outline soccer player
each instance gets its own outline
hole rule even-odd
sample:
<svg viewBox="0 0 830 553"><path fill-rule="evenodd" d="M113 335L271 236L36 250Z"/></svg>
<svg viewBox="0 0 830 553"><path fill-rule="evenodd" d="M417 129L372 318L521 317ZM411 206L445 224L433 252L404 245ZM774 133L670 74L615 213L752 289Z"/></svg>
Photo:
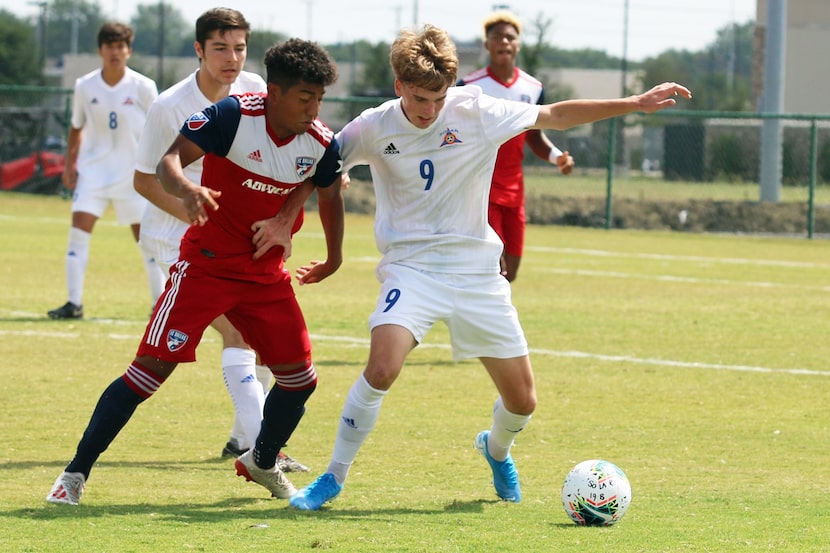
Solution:
<svg viewBox="0 0 830 553"><path fill-rule="evenodd" d="M72 116L62 181L65 187L73 191L72 219L65 262L68 298L65 304L46 313L53 319L79 319L83 317L83 290L93 227L111 203L119 224L130 225L135 240L139 240L140 222L146 202L132 187L132 167L139 138L149 109L158 94L155 82L126 66L132 52L133 30L125 24L110 22L99 28L97 40L103 66L77 79L74 90ZM163 286L163 274L151 258L144 256L144 263L151 289Z"/></svg>
<svg viewBox="0 0 830 553"><path fill-rule="evenodd" d="M567 151L563 152L552 143L540 129L529 129L502 144L497 156L489 198L489 222L504 243L501 264L503 274L510 283L516 279L523 251L526 221L525 210L525 197L522 162L525 142L536 156L557 166L562 174L569 175L574 167L574 161ZM541 82L518 67L516 61L520 48L521 25L515 15L505 11L499 11L490 15L484 22L484 45L489 54L489 65L461 79L459 85L472 84L481 87L485 94L495 97L537 104L544 104L544 90Z"/></svg>
<svg viewBox="0 0 830 553"><path fill-rule="evenodd" d="M238 474L267 488L274 497L286 498L297 491L275 462L280 451L295 429L317 384L307 327L284 264L285 247L302 223L301 207L313 187L317 190L319 212L327 244L327 259L297 268L299 284L317 283L335 272L342 262L344 210L340 184L340 158L334 134L317 118L326 87L336 80L336 67L327 52L312 42L292 39L270 48L265 56L267 94L232 95L190 116L158 165L157 174L166 191L182 198L190 225L181 242L180 254L131 364L102 394L72 460L57 479L46 500L54 503L77 504L94 463L131 417L137 407L156 392L180 362L192 362L203 331L223 313L270 368L276 381L265 401L261 428L253 447L234 462ZM202 186L189 179L182 169L203 156Z"/></svg>
<svg viewBox="0 0 830 553"><path fill-rule="evenodd" d="M179 244L189 224L184 206L180 198L166 192L156 178L155 169L168 146L174 141L183 122L191 115L232 94L251 92L266 92L266 84L260 76L243 70L247 55L247 43L250 36L250 24L239 11L227 8L214 8L203 13L196 21L194 49L199 60L199 69L161 94L151 107L138 149L134 182L135 189L150 202L142 217L139 243L146 257L155 259L166 275L179 257ZM259 432L265 396L270 385L271 373L268 367L256 364L256 355L225 316L220 316L210 324L220 333L223 342L222 365L224 380L236 411L230 437L222 452L223 456L238 457L250 448ZM281 451L279 460L280 468L286 471L308 471L307 467L293 460ZM201 183L202 160L198 159L185 168L185 173L192 182ZM161 294L160 288L154 296L156 301Z"/></svg>
<svg viewBox="0 0 830 553"><path fill-rule="evenodd" d="M500 274L499 259L503 245L486 220L488 195L496 155L502 143L530 128L560 129L637 111L650 112L675 104L675 95L692 96L684 86L666 82L643 94L613 100L572 100L542 106L490 97L474 86L456 87L458 62L455 46L445 31L427 24L420 33L405 30L392 45L390 58L395 77L395 90L399 98L367 110L345 126L337 136L345 169L358 164L370 165L376 197L375 236L382 258L375 272L382 284L376 308L369 318L371 333L368 363L346 397L328 470L289 500L290 506L303 510L316 510L341 492L356 454L377 420L383 398L397 378L410 351L418 345L436 321L444 321L449 327L454 359L479 358L497 388L491 429L479 432L473 443L491 467L496 494L504 501L518 502L522 498L518 473L509 451L517 434L525 427L536 407L536 394L527 343L511 300L511 286Z"/></svg>

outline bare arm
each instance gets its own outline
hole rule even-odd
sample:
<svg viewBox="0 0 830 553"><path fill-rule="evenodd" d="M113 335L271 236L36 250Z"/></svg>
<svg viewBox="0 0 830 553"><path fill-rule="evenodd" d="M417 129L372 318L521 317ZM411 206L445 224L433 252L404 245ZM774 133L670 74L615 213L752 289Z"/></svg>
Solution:
<svg viewBox="0 0 830 553"><path fill-rule="evenodd" d="M67 141L67 150L65 155L64 168L62 176L62 183L67 189L74 190L77 183L78 174L76 168L76 164L80 148L82 136L82 129L71 127L68 134Z"/></svg>
<svg viewBox="0 0 830 553"><path fill-rule="evenodd" d="M189 223L187 212L181 199L174 196L165 191L163 187L155 175L136 171L134 173L134 188L138 192L155 206L164 211L181 220Z"/></svg>
<svg viewBox="0 0 830 553"><path fill-rule="evenodd" d="M301 266L296 271L298 280L300 285L319 282L331 275L341 266L343 259L342 246L343 242L345 213L341 183L336 182L326 188L317 188L319 214L326 239L327 249L327 258L324 262L312 261L310 265Z"/></svg>
<svg viewBox="0 0 830 553"><path fill-rule="evenodd" d="M536 156L557 166L562 174L567 175L571 173L575 164L573 157L567 151L561 152L540 129L531 129L527 132L526 139L527 143L531 150Z"/></svg>
<svg viewBox="0 0 830 553"><path fill-rule="evenodd" d="M208 218L206 207L213 211L217 210L219 207L215 200L222 193L192 182L183 173L183 168L206 154L202 149L180 133L157 165L156 176L166 192L182 199L187 215L187 221L193 224L204 225Z"/></svg>
<svg viewBox="0 0 830 553"><path fill-rule="evenodd" d="M579 125L636 112L652 113L676 104L676 95L691 99L691 93L687 88L675 83L662 83L644 93L623 98L603 100L590 100L582 99L568 100L542 106L536 122L533 128L563 130Z"/></svg>

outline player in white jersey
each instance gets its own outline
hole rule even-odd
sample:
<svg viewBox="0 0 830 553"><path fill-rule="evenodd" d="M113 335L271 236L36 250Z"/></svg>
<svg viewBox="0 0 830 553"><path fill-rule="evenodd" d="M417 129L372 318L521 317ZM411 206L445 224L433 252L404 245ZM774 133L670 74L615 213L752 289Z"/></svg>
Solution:
<svg viewBox="0 0 830 553"><path fill-rule="evenodd" d="M522 498L518 474L510 452L515 436L524 428L536 407L536 394L527 343L511 300L510 284L499 273L501 242L487 221L488 194L497 151L503 142L530 128L560 129L638 111L651 112L675 104L674 95L692 96L684 86L666 82L643 94L615 100L573 100L542 106L487 97L477 86L456 87L458 61L454 45L446 32L428 24L419 34L405 30L392 45L391 56L397 99L365 111L337 134L345 169L357 164L369 164L376 195L375 235L382 258L376 272L382 286L375 311L370 316L371 337L368 364L348 393L342 412L328 471L289 499L290 506L303 510L316 510L339 494L358 451L377 420L383 398L402 370L406 357L438 320L449 326L454 359L479 357L498 390L491 429L480 432L473 443L491 467L496 494L504 501L518 502Z"/></svg>
<svg viewBox="0 0 830 553"><path fill-rule="evenodd" d="M247 45L250 34L250 24L239 11L227 8L214 8L205 12L197 19L194 46L200 65L191 75L163 92L151 107L138 149L134 179L135 189L150 201L141 220L140 244L145 255L156 260L166 275L179 258L179 246L183 235L190 225L181 199L167 193L155 177L155 169L167 148L177 137L182 124L187 118L229 95L250 92L266 92L267 88L262 76L242 70L246 61ZM211 325L221 333L223 342L222 363L224 380L236 411L230 437L222 451L223 456L238 457L250 448L259 432L265 396L271 384L271 373L268 367L256 364L256 353L246 344L239 331L222 315ZM307 467L295 461L281 451L279 461L282 471L308 471ZM202 182L202 158L183 169L192 182ZM163 289L153 290L155 301L161 294Z"/></svg>
<svg viewBox="0 0 830 553"><path fill-rule="evenodd" d="M557 148L540 129L529 129L504 143L499 150L493 175L489 203L489 222L504 243L501 263L503 274L508 281L513 282L517 275L523 251L526 221L523 164L525 142L536 156L557 166L562 174L570 174L574 166L573 157ZM484 45L489 55L489 66L477 70L462 79L459 84L473 84L478 86L489 96L535 104L544 104L544 90L541 82L517 66L516 61L520 48L521 24L513 14L503 11L491 13L484 22Z"/></svg>
<svg viewBox="0 0 830 553"><path fill-rule="evenodd" d="M66 273L68 300L64 305L47 313L52 319L78 319L83 317L82 296L93 227L111 203L121 225L130 225L136 242L139 238L140 222L146 202L132 187L132 168L135 153L148 110L158 94L155 82L126 66L132 50L133 31L129 26L119 23L105 23L98 32L98 50L103 66L79 78L75 83L72 117L62 182L68 189L73 190L72 217L66 260ZM145 256L144 263L151 289L161 280L161 273L153 261Z"/></svg>

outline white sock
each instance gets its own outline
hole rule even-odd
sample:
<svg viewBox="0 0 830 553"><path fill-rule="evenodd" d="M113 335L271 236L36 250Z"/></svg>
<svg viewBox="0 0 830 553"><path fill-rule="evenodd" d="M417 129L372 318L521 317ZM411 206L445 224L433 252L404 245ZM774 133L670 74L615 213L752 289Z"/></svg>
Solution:
<svg viewBox="0 0 830 553"><path fill-rule="evenodd" d="M90 244L91 240L91 233L79 229L71 226L69 234L66 262L66 274L68 293L68 300L74 304L80 306L82 302L85 273L89 257Z"/></svg>
<svg viewBox="0 0 830 553"><path fill-rule="evenodd" d="M154 306L164 289L168 275L156 261L155 257L148 255L141 247L141 252L147 277L148 284L150 289L153 305Z"/></svg>
<svg viewBox="0 0 830 553"><path fill-rule="evenodd" d="M333 473L337 482L341 485L345 482L348 472L363 442L373 428L378 417L383 399L387 392L373 388L362 374L350 389L343 408L331 460L327 472Z"/></svg>
<svg viewBox="0 0 830 553"><path fill-rule="evenodd" d="M493 413L493 422L488 439L488 450L492 458L498 461L502 461L506 459L512 446L516 436L525 426L530 419L532 415L520 415L512 413L504 407L501 396L495 402Z"/></svg>
<svg viewBox="0 0 830 553"><path fill-rule="evenodd" d="M225 348L222 353L222 366L225 383L234 405L235 411L235 418L231 437L241 449L250 448L255 442L261 427L264 398L262 387L255 375L255 367L256 355L252 350L240 348Z"/></svg>

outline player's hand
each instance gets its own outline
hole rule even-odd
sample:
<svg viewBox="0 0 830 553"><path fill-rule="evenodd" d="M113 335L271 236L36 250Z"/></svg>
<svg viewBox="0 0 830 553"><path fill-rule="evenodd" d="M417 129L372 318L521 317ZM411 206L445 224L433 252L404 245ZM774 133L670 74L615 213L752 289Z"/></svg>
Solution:
<svg viewBox="0 0 830 553"><path fill-rule="evenodd" d="M300 286L320 282L338 270L340 264L334 264L327 261L322 261L312 260L309 265L305 265L301 266L296 269L296 277Z"/></svg>
<svg viewBox="0 0 830 553"><path fill-rule="evenodd" d="M681 96L687 99L691 99L692 95L689 89L679 84L671 82L666 82L655 86L653 88L638 96L639 111L646 113L652 113L676 104L676 97Z"/></svg>
<svg viewBox="0 0 830 553"><path fill-rule="evenodd" d="M186 188L183 192L181 197L185 207L189 221L194 225L202 226L208 221L208 210L215 211L219 209L219 206L215 199L221 196L221 192L205 187L193 185Z"/></svg>
<svg viewBox="0 0 830 553"><path fill-rule="evenodd" d="M70 190L74 190L76 188L78 176L78 172L73 168L64 170L61 176L62 183L64 187Z"/></svg>
<svg viewBox="0 0 830 553"><path fill-rule="evenodd" d="M341 190L345 190L349 188L350 184L350 178L348 172L345 172L341 174Z"/></svg>
<svg viewBox="0 0 830 553"><path fill-rule="evenodd" d="M565 175L569 175L572 171L575 165L575 161L568 151L564 151L556 160L557 165L561 174Z"/></svg>
<svg viewBox="0 0 830 553"><path fill-rule="evenodd" d="M254 222L250 229L255 233L252 238L252 242L256 250L253 256L254 260L261 258L267 251L276 246L282 246L284 250L283 259L288 259L291 255L292 249L291 230L295 221L289 221L278 215L274 217Z"/></svg>

